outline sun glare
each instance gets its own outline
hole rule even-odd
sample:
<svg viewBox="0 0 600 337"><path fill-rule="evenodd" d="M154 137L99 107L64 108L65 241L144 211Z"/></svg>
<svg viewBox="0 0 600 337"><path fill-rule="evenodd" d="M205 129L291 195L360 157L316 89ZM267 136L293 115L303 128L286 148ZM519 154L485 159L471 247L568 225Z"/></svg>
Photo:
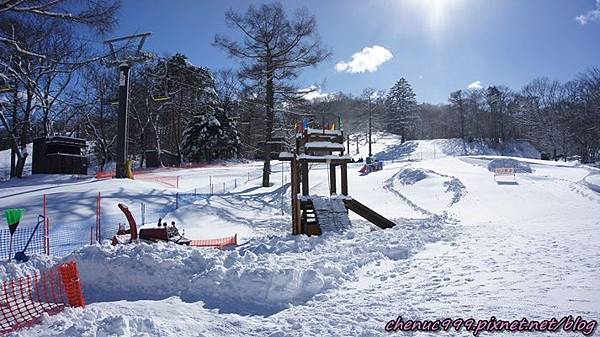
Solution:
<svg viewBox="0 0 600 337"><path fill-rule="evenodd" d="M452 16L456 14L456 9L467 0L408 0L400 2L402 9L414 14L416 18L419 18L424 26L430 33L434 37L439 36L448 25Z"/></svg>

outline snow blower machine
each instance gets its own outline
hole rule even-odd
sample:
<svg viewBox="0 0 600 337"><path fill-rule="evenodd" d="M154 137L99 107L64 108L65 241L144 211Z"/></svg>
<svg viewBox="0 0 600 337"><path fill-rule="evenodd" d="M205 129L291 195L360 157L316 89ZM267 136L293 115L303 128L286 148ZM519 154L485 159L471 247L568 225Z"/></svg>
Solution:
<svg viewBox="0 0 600 337"><path fill-rule="evenodd" d="M369 172L379 171L383 169L383 162L379 161L377 158L373 157L367 157L366 160L366 164L358 171L362 174L365 175L371 173Z"/></svg>
<svg viewBox="0 0 600 337"><path fill-rule="evenodd" d="M137 224L131 212L125 204L119 203L118 205L119 209L123 212L129 224L129 229L125 229L120 223L119 228L116 234L112 239L112 245L123 244L140 241L149 243L166 242L171 242L182 245L190 245L191 240L184 237L184 233L180 233L174 222L174 220L169 227L166 222L163 223L161 218L158 219L157 227L153 228L141 228L138 234Z"/></svg>

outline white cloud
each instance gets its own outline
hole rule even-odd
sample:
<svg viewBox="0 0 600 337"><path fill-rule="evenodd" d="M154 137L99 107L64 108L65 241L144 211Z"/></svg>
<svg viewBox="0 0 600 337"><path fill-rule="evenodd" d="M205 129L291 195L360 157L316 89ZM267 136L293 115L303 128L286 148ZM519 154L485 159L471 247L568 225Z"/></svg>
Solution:
<svg viewBox="0 0 600 337"><path fill-rule="evenodd" d="M353 54L351 61L347 62L343 61L338 62L335 66L336 71L341 72L357 73L368 72L373 72L377 70L380 65L390 60L393 56L391 52L382 46L374 45L375 46L362 48L362 51Z"/></svg>
<svg viewBox="0 0 600 337"><path fill-rule="evenodd" d="M321 88L315 85L312 85L308 87L303 89L298 90L300 94L305 93L302 98L303 98L310 101L321 98L326 98L330 97L330 94L321 91Z"/></svg>
<svg viewBox="0 0 600 337"><path fill-rule="evenodd" d="M596 21L600 21L600 0L596 0L596 8L587 12L587 13L580 15L575 18L581 25L584 25L590 22Z"/></svg>
<svg viewBox="0 0 600 337"><path fill-rule="evenodd" d="M468 89L482 89L481 81L475 81L473 82L468 85Z"/></svg>

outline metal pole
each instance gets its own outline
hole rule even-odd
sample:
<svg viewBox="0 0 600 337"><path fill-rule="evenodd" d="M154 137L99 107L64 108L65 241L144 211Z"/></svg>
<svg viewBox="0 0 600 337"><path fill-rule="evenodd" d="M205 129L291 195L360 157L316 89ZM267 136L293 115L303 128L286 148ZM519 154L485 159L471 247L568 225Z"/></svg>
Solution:
<svg viewBox="0 0 600 337"><path fill-rule="evenodd" d="M119 104L118 119L117 134L116 173L115 178L127 178L125 168L127 157L127 149L128 129L127 124L129 84L130 65L127 63L122 63L119 67L119 86L118 97Z"/></svg>
<svg viewBox="0 0 600 337"><path fill-rule="evenodd" d="M372 157L372 148L371 144L372 128L372 121L371 102L371 98L369 95L368 101L369 119L369 124L368 137L369 153L369 157Z"/></svg>

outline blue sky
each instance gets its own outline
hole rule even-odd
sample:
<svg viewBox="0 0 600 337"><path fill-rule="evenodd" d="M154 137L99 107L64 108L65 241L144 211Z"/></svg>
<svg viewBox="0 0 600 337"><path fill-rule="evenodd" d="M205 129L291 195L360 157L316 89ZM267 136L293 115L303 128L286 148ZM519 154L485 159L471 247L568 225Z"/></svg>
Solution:
<svg viewBox="0 0 600 337"><path fill-rule="evenodd" d="M322 42L334 52L331 58L314 69L306 69L297 83L301 86L319 85L324 92L342 91L358 94L366 87L388 90L399 77L405 77L413 86L419 101L443 104L451 91L463 88L478 80L483 87L492 84L501 84L518 89L535 77L546 76L565 81L588 68L600 64L600 0L494 0L355 0L337 1L299 0L281 2L289 10L305 6L316 15ZM216 32L235 37L239 33L229 29L224 23L224 12L229 8L244 12L250 3L261 4L255 1L123 0L119 26L113 34L117 36L137 32L149 31L153 34L147 42L147 48L160 54L172 54L179 52L187 55L192 63L216 69L237 67L236 61L228 58L223 51L211 45ZM380 46L373 49L367 49L360 62L351 63L353 55L373 46Z"/></svg>

